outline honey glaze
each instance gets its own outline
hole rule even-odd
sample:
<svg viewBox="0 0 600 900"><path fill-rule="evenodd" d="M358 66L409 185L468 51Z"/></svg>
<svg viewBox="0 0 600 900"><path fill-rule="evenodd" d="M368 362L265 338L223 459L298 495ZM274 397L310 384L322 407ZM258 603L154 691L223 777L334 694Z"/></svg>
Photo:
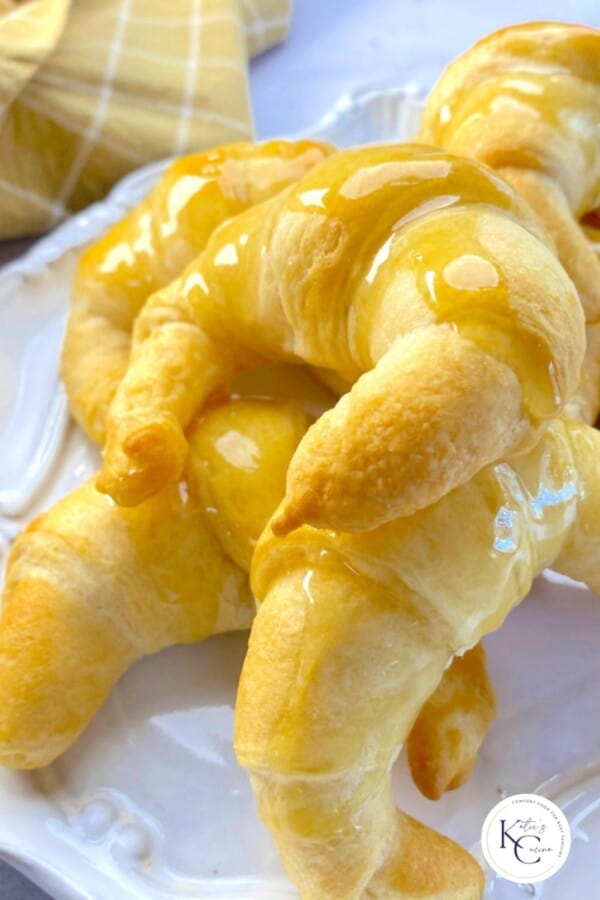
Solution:
<svg viewBox="0 0 600 900"><path fill-rule="evenodd" d="M286 573L296 571L310 604L319 588L343 571L343 580L358 577L356 591L365 595L369 584L382 586L401 604L407 602L414 607L417 618L424 616L435 622L434 631L443 623L448 649L453 655L477 641L482 635L499 626L512 607L527 593L535 576L558 558L569 543L578 508L585 494L571 446L571 431L583 427L557 420L547 428L535 449L511 461L486 467L476 477L431 506L411 516L401 517L368 533L354 534L302 527L281 540L267 530L259 541L252 568L252 589L260 602Z"/></svg>
<svg viewBox="0 0 600 900"><path fill-rule="evenodd" d="M272 141L259 145L244 143L228 145L204 153L184 157L171 165L147 199L83 254L78 279L89 279L118 291L122 299L127 298L134 314L149 295L177 276L188 262L204 248L210 235L222 222L252 205L262 202L302 175L331 149L329 145L306 140L298 142Z"/></svg>
<svg viewBox="0 0 600 900"><path fill-rule="evenodd" d="M381 260L375 276L370 271L366 279L375 290L373 300L365 289L357 301L365 303L355 321L365 322L369 314L374 318L373 356L389 347L392 334L387 330L387 343L379 344L378 328L385 335L383 320L379 326L374 297L384 295L382 320L393 316L401 333L411 330L411 326L447 322L492 356L510 366L519 376L526 407L537 416L548 417L556 414L564 401L564 385L557 375L554 342L529 312L521 296L521 287L515 279L514 259L505 250L512 240L513 222L508 223L489 208L475 206L454 206L414 219L390 238L385 259ZM411 296L406 309L393 313L391 292L402 292ZM535 241L529 234L521 235L523 244L530 242L534 253ZM362 356L366 353L363 338Z"/></svg>
<svg viewBox="0 0 600 900"><path fill-rule="evenodd" d="M238 565L248 571L256 541L285 492L285 479L290 460L297 446L313 419L331 405L334 399L308 372L297 367L281 365L243 372L235 379L230 397L208 410L190 429L190 451L187 476L190 487L205 512L207 523L226 551Z"/></svg>
<svg viewBox="0 0 600 900"><path fill-rule="evenodd" d="M310 806L310 827L317 829L327 821L332 829L336 823L336 777L358 765L361 792L369 795L396 755L424 701L437 686L452 654L459 654L497 626L528 591L533 579L549 561L555 560L568 539L582 491L570 448L569 425L554 423L534 451L513 463L487 467L474 480L427 509L359 536L304 526L281 539L266 530L258 544L252 564L252 588L262 608L259 614L280 621L286 648L285 663L278 661L278 695L285 714L277 716L270 727L267 755L278 786L283 775L296 787L320 798L321 784L331 795ZM511 541L498 547L499 519L510 534ZM311 773L328 776L322 780L311 780ZM298 815L309 815L299 807Z"/></svg>
<svg viewBox="0 0 600 900"><path fill-rule="evenodd" d="M560 182L573 210L586 210L597 204L600 175L600 33L592 28L547 22L533 22L501 30L484 38L451 65L435 87L426 107L422 129L423 139L477 158L493 167L514 166L541 172Z"/></svg>
<svg viewBox="0 0 600 900"><path fill-rule="evenodd" d="M584 319L576 291L550 250L536 236L538 227L529 208L510 187L478 163L419 145L384 145L343 151L323 160L302 179L274 197L221 224L175 285L154 296L137 321L135 350L140 378L152 370L158 388L136 385L135 368L118 397L129 415L116 451L105 454L101 488L133 501L118 473L130 463L119 449L128 446L127 433L170 414L184 430L213 393L228 386L235 371L264 364L265 360L309 363L334 390L353 385L330 416L320 418L294 457L287 482L289 502L274 526L281 532L304 521L359 531L428 505L492 461L532 445L542 421L556 414L577 385L584 349ZM149 469L148 486L170 477L182 458L180 434L163 424L157 430L172 454L154 480ZM485 438L475 447L471 429L458 430L458 421L476 421ZM382 438L372 454L367 431ZM135 411L143 391L147 401L139 417ZM360 509L353 499L354 488L365 501ZM142 478L131 495L143 496ZM326 457L339 459L339 466L326 465Z"/></svg>
<svg viewBox="0 0 600 900"><path fill-rule="evenodd" d="M113 501L103 494L91 492L99 515L110 517L110 527L127 533L126 547L137 556L156 592L157 608L172 607L172 628L188 635L191 624L198 638L228 625L239 627L249 624L253 608L241 572L235 565L247 572L256 540L284 493L286 473L292 453L312 420L310 410L317 414L334 401L327 391L306 372L295 367L274 366L240 375L235 382L233 395L216 403L189 428L190 450L185 477L177 484L164 489L141 506L120 510L117 517ZM199 572L203 586L203 603L198 603ZM151 607L150 594L145 601Z"/></svg>
<svg viewBox="0 0 600 900"><path fill-rule="evenodd" d="M556 318L544 330L528 311L518 283L514 283L513 243L526 240L535 248L535 239L522 231L540 234L530 209L504 182L482 167L430 148L413 145L393 145L341 152L320 164L275 201L252 209L220 228L211 238L205 254L184 274L182 303L211 335L221 342L234 340L271 358L298 359L330 370L351 381L374 364L385 349L377 346L377 330L387 330L387 346L399 332L432 322L454 322L468 336L503 360L510 357L514 346L522 349L514 354L528 403L541 417L553 414L564 400L563 361L556 359L556 334L564 333L560 317L572 315L571 304L550 302L548 314ZM393 299L387 295L400 272L414 273L413 291L398 289ZM277 264L284 253L286 265ZM389 329L390 315L396 328Z"/></svg>
<svg viewBox="0 0 600 900"><path fill-rule="evenodd" d="M271 196L301 176L333 149L328 144L312 141L287 142L282 140L259 144L247 143L235 144L180 159L166 170L148 197L83 254L75 277L72 305L62 355L62 372L72 413L94 442L102 446L108 441L109 409L127 374L131 346L151 339L160 332L161 314L172 319L170 306L179 289L176 280L194 258L204 250L210 236L224 221ZM148 492L143 473L134 464L124 466L123 480L116 476L114 491L131 502L133 493L138 500ZM199 342L190 337L188 358L197 355ZM189 367L190 361L180 347L177 356L183 368ZM156 383L160 383L160 367L152 366ZM133 406L142 405L138 394Z"/></svg>

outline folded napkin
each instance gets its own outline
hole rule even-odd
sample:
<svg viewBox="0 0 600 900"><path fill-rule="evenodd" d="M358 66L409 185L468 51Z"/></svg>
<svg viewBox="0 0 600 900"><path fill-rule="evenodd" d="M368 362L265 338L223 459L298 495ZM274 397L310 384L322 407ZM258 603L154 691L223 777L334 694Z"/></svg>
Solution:
<svg viewBox="0 0 600 900"><path fill-rule="evenodd" d="M0 0L0 239L44 231L60 219L103 195L118 178L147 161L250 137L253 128L248 88L248 58L281 40L288 28L291 0Z"/></svg>

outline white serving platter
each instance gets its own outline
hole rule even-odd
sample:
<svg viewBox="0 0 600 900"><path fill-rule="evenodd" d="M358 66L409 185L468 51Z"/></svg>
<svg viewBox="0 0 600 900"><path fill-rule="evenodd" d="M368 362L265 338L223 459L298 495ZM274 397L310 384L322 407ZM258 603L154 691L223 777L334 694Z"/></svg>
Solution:
<svg viewBox="0 0 600 900"><path fill-rule="evenodd" d="M167 900L171 898L218 898L261 900L298 897L282 870L270 838L258 820L245 774L236 764L232 748L233 708L237 681L245 650L245 635L215 637L198 646L173 648L139 663L123 678L96 719L73 748L55 764L33 775L0 770L0 854L59 900ZM417 795L401 759L394 773L399 805L475 850L485 816L501 795L542 789L564 807L573 824L573 851L561 873L543 885L522 890L501 880L489 882L486 897L541 896L550 900L579 900L596 896L600 864L600 770L593 761L600 756L600 603L581 586L551 575L538 581L529 597L488 641L489 663L499 700L499 713L470 782L435 805ZM81 248L146 194L165 164L153 164L128 177L103 201L69 220L0 274L0 567L12 538L30 518L95 471L99 456L69 419L64 395L58 380L58 359L72 275ZM341 145L407 138L417 131L420 108L419 91L372 88L347 97L311 133Z"/></svg>

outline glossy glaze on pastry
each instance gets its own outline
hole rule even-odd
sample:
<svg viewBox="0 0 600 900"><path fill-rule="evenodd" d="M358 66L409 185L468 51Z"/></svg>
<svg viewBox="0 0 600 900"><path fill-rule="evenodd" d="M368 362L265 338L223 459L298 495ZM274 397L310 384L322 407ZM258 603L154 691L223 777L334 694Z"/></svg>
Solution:
<svg viewBox="0 0 600 900"><path fill-rule="evenodd" d="M256 609L246 579L257 538L284 494L287 465L308 425L335 399L312 377L300 367L278 366L245 372L235 381L230 399L224 398L190 427L190 452L184 478L134 509L119 508L89 482L71 493L35 521L16 541L8 562L0 622L0 765L23 769L48 765L69 748L103 703L121 674L139 657L178 642L196 642L212 634L249 628ZM466 693L461 663L450 667L424 715L417 720L411 762L415 783L427 795L456 785L474 757L494 705L490 686L487 706ZM477 655L468 672L485 686L484 660ZM459 739L446 728L461 719L466 727Z"/></svg>
<svg viewBox="0 0 600 900"><path fill-rule="evenodd" d="M51 762L71 745L109 694L120 675L139 657L174 643L198 641L214 633L249 628L255 611L247 577L253 548L265 524L283 494L288 461L310 421L332 402L329 394L303 370L274 367L238 381L234 396L209 410L189 431L191 451L184 478L134 509L122 509L94 489L93 480L72 492L34 522L17 538L8 560L0 621L0 765L33 769Z"/></svg>
<svg viewBox="0 0 600 900"><path fill-rule="evenodd" d="M554 241L561 261L578 288L589 323L600 318L600 264L581 231L580 223L600 207L600 31L589 27L553 22L535 22L505 28L483 39L447 67L428 98L420 136L425 141L485 162L497 171L525 196L544 222Z"/></svg>
<svg viewBox="0 0 600 900"><path fill-rule="evenodd" d="M273 834L288 873L306 900L383 897L407 900L476 900L482 893L482 875L474 861L460 848L396 810L391 789L391 766L454 653L500 626L508 612L526 596L535 575L550 565L600 592L596 561L600 547L600 433L586 425L558 418L547 429L538 444L525 455L489 466L432 506L361 535L304 526L282 538L267 527L254 554L251 583L259 605L239 688L236 715L236 748L239 761L249 770L263 820Z"/></svg>
<svg viewBox="0 0 600 900"><path fill-rule="evenodd" d="M213 231L224 221L250 206L260 203L300 177L333 149L329 145L308 140L295 142L277 140L262 144L238 143L179 159L169 167L149 196L83 254L75 278L63 353L61 374L66 387L72 414L91 439L100 446L104 443L107 410L128 364L133 322L148 296L174 279L204 247Z"/></svg>
<svg viewBox="0 0 600 900"><path fill-rule="evenodd" d="M487 36L449 65L433 89L426 104L420 136L425 141L485 162L503 176L530 201L554 242L561 263L575 280L587 315L585 356L578 387L565 406L565 415L593 424L600 412L600 326L597 322L600 292L600 265L594 259L600 249L597 208L600 202L600 32L587 27L562 23L537 22L509 27ZM489 681L483 676L480 726L485 728ZM474 680L472 716L476 714L478 678ZM476 728L467 730L468 738L473 740ZM437 766L437 777L441 777L443 766ZM456 746L467 747L462 739Z"/></svg>
<svg viewBox="0 0 600 900"><path fill-rule="evenodd" d="M439 151L412 145L391 145L344 151L325 159L291 189L225 223L178 281L152 296L137 319L130 367L113 402L104 463L97 486L123 505L133 505L179 474L187 452L183 429L214 391L228 382L236 369L250 367L264 358L302 362L327 369L354 385L333 410L320 418L301 443L290 467L286 499L273 526L281 533L303 522L361 531L428 505L499 457L532 445L543 421L555 416L577 385L584 348L583 318L576 291L538 233L537 220L516 193L484 167Z"/></svg>

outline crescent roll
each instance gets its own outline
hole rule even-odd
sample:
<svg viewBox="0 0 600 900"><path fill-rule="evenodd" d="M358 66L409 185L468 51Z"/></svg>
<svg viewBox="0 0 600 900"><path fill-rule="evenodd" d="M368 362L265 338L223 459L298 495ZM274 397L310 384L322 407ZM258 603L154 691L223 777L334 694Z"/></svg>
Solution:
<svg viewBox="0 0 600 900"><path fill-rule="evenodd" d="M236 711L236 749L239 762L249 770L262 819L272 833L286 869L306 900L380 897L413 900L479 900L483 887L482 872L464 850L396 809L391 788L391 768L405 740L418 739L418 722L452 657L498 627L529 590L534 576L550 565L600 592L597 563L600 546L600 433L584 424L558 418L547 427L537 445L529 453L493 464L431 506L362 534L303 526L283 537L266 528L253 557L251 584L259 605L241 678Z"/></svg>
<svg viewBox="0 0 600 900"><path fill-rule="evenodd" d="M8 563L0 619L0 765L24 769L47 766L70 747L106 699L120 676L137 658L177 642L196 642L215 633L249 628L256 609L246 579L257 538L283 496L289 459L311 421L334 401L330 394L302 369L282 366L245 373L234 384L234 395L211 409L190 428L189 437L191 450L183 480L134 509L123 509L95 490L91 481L71 493L30 525L14 544ZM437 716L428 707L415 727L418 733L411 758L415 783L428 797L464 777L477 752L473 745L493 715L494 703L482 656L476 655L467 673L458 659L445 675L435 703ZM475 677L488 701L472 709L465 681ZM463 717L463 734L449 734L446 725Z"/></svg>
<svg viewBox="0 0 600 900"><path fill-rule="evenodd" d="M50 763L73 743L108 696L119 677L138 658L175 643L196 642L212 634L248 628L255 612L247 575L256 539L283 495L288 462L312 418L332 401L327 392L302 371L272 368L236 385L237 396L212 408L189 431L191 451L184 478L134 509L123 509L95 490L92 480L75 490L30 524L13 545L7 565L0 621L0 765L16 768L36 768Z"/></svg>
<svg viewBox="0 0 600 900"><path fill-rule="evenodd" d="M600 264L580 228L587 216L600 208L600 31L589 27L552 22L535 22L505 28L482 39L447 68L428 98L420 135L423 140L484 162L500 173L526 198L539 215L554 240L560 260L577 287L589 322L600 319Z"/></svg>
<svg viewBox="0 0 600 900"><path fill-rule="evenodd" d="M600 325L595 322L600 271L589 250L599 257L598 202L600 195L600 32L580 26L544 22L513 26L487 36L450 65L442 75L427 100L420 136L424 140L487 163L525 195L554 239L560 261L576 281L582 301L587 307L586 350L579 386L565 407L565 414L592 424L600 413ZM452 744L466 752L470 741L475 749L478 727L487 728L485 714L489 706L489 682L481 670L482 678L471 678L471 727L452 731L455 739L444 746L447 754ZM429 704L431 715L425 715L407 746L409 762L414 748L425 739L427 723L438 726L441 722L438 704L442 691ZM425 771L430 772L429 796L439 795L439 785L444 783L441 755L434 754ZM445 723L449 729L464 715L464 707ZM459 659L456 663L465 666L470 661ZM423 766L422 757L413 764Z"/></svg>
<svg viewBox="0 0 600 900"><path fill-rule="evenodd" d="M583 316L576 290L540 235L536 218L521 198L486 168L438 150L411 145L391 145L342 151L317 164L305 177L275 197L225 223L179 279L149 299L136 322L130 365L113 401L103 465L96 485L122 505L134 505L179 475L188 451L183 431L206 400L239 370L269 359L309 363L346 380L352 387L306 434L289 468L286 499L272 525L281 534L304 522L360 531L424 508L506 453L525 452L538 438L542 424L556 415L577 386L585 346Z"/></svg>
<svg viewBox="0 0 600 900"><path fill-rule="evenodd" d="M328 144L308 140L295 142L276 140L262 144L236 143L179 159L170 166L147 198L84 252L76 272L62 357L61 375L66 387L71 412L90 439L100 446L104 445L107 413L117 387L127 368L134 320L145 301L152 293L172 281L204 247L213 231L225 220L273 195L300 177L333 149Z"/></svg>

